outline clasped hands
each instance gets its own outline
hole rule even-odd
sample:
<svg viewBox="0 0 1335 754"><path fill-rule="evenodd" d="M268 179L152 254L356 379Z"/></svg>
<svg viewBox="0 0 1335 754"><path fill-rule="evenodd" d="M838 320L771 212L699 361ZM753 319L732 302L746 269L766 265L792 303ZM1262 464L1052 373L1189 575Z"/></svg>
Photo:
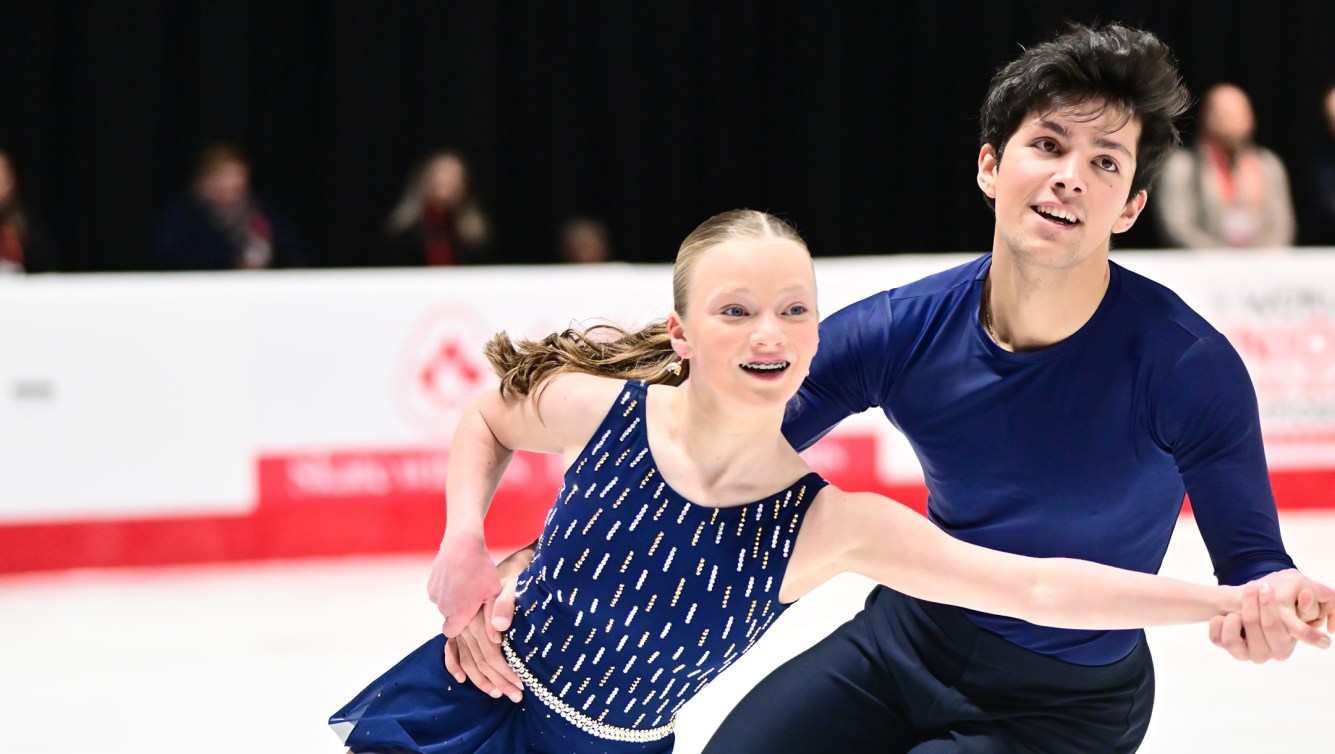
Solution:
<svg viewBox="0 0 1335 754"><path fill-rule="evenodd" d="M1305 577L1296 568L1272 573L1244 586L1242 612L1214 617L1209 624L1210 641L1237 659L1259 664L1272 660L1284 660L1290 657L1299 641L1323 649L1328 648L1332 641L1321 629L1325 627L1326 632L1335 632L1335 590Z"/></svg>
<svg viewBox="0 0 1335 754"><path fill-rule="evenodd" d="M448 639L443 653L446 670L460 683L470 680L481 690L493 697L504 695L516 703L522 699L522 682L507 663L500 649L501 633L509 628L515 607L515 589L518 575L532 558L532 549L519 550L498 564L494 563L481 536L463 536L452 539L448 533L433 563L428 583L428 596L443 616L442 632Z"/></svg>

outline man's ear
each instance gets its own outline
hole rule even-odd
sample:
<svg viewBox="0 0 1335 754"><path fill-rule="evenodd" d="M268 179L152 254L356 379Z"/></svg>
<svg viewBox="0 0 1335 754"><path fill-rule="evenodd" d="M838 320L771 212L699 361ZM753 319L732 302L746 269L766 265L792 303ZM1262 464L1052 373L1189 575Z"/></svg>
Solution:
<svg viewBox="0 0 1335 754"><path fill-rule="evenodd" d="M979 187L988 198L995 200L996 196L995 183L996 174L999 167L999 157L991 144L984 144L980 149L978 160L977 182Z"/></svg>
<svg viewBox="0 0 1335 754"><path fill-rule="evenodd" d="M674 311L667 316L667 330L673 350L683 361L692 357L692 349L687 340L682 319L678 313Z"/></svg>
<svg viewBox="0 0 1335 754"><path fill-rule="evenodd" d="M1143 210L1147 202L1147 191L1141 190L1129 199L1121 213L1116 220L1112 229L1113 234L1123 233L1132 227Z"/></svg>

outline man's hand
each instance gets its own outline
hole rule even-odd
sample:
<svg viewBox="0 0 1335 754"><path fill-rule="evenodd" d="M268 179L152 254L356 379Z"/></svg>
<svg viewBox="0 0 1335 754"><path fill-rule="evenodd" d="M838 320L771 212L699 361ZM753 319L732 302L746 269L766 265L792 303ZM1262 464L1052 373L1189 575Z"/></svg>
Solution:
<svg viewBox="0 0 1335 754"><path fill-rule="evenodd" d="M427 588L429 598L435 603L443 618L442 632L449 639L459 635L482 607L489 613L492 604L502 589L495 565L482 536L464 535L453 537L447 532L432 566Z"/></svg>
<svg viewBox="0 0 1335 754"><path fill-rule="evenodd" d="M1214 618L1210 624L1210 640L1237 659L1259 664L1272 660L1284 660L1291 656L1299 641L1321 648L1330 647L1330 639L1320 630L1323 624L1330 630L1335 628L1335 591L1304 576L1294 568L1269 574L1245 586L1242 612Z"/></svg>
<svg viewBox="0 0 1335 754"><path fill-rule="evenodd" d="M500 633L508 629L514 611L515 597L515 580L512 576L503 582L501 591L490 610L485 607L474 614L464 630L446 643L444 655L446 669L460 684L470 679L477 688L495 698L505 695L515 703L522 701L522 682L505 660L500 649Z"/></svg>

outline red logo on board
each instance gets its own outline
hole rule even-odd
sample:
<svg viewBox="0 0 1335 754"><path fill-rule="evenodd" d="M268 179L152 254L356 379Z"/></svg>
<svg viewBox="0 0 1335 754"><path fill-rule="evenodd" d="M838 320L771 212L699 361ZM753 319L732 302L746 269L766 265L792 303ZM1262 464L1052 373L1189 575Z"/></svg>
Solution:
<svg viewBox="0 0 1335 754"><path fill-rule="evenodd" d="M395 374L394 394L402 416L420 432L434 440L444 441L451 437L462 411L477 393L495 386L497 381L481 350L493 333L493 328L477 310L465 305L449 303L437 307L426 314L414 328L405 342Z"/></svg>

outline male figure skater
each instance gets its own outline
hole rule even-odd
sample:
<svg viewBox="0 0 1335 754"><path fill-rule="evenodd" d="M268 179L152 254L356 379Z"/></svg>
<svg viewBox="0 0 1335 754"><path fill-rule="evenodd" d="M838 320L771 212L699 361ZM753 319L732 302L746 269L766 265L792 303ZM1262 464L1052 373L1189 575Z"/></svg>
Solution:
<svg viewBox="0 0 1335 754"><path fill-rule="evenodd" d="M1174 123L1189 102L1170 51L1149 32L1114 25L1073 30L1027 51L996 74L982 107L977 182L997 217L991 253L965 265L868 298L834 314L821 325L821 344L809 378L790 406L784 432L795 446L807 447L847 416L878 406L909 439L925 471L929 517L953 536L984 546L1030 555L1079 557L1151 573L1159 568L1187 492L1221 583L1260 582L1245 614L1212 623L1212 639L1237 657L1258 662L1289 657L1297 638L1277 626L1273 583L1298 579L1317 593L1329 593L1297 572L1282 544L1264 456L1254 389L1238 355L1225 338L1167 289L1109 261L1110 237L1132 227L1146 203L1147 191L1179 138ZM1153 668L1143 631L1062 631L918 600L878 587L857 617L762 681L727 718L706 750L708 754L759 752L1134 752L1147 731L1154 694ZM1329 605L1302 599L1307 618L1329 619Z"/></svg>

